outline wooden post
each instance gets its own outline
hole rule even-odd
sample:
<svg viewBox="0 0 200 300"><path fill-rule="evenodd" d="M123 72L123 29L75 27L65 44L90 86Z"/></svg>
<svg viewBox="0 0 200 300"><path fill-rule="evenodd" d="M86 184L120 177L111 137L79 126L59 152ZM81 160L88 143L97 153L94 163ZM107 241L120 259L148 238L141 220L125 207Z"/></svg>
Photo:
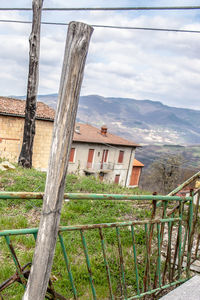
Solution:
<svg viewBox="0 0 200 300"><path fill-rule="evenodd" d="M86 58L88 50L90 38L93 31L92 27L82 23L76 22L71 22L68 29L63 68L60 83L59 96L56 114L54 124L53 137L50 157L45 189L42 212L34 256L26 290L22 300L43 300L46 292L51 270L58 231L63 197L70 150L73 136L78 103Z"/></svg>
<svg viewBox="0 0 200 300"><path fill-rule="evenodd" d="M33 0L32 3L33 10L32 27L32 31L30 35L29 42L30 46L29 55L29 69L27 91L25 117L24 127L23 140L21 151L18 160L18 164L24 166L22 167L31 168L32 166L32 156L33 144L35 132L35 128L36 108L38 87L39 75L39 64L40 42L40 35L41 19L43 0Z"/></svg>

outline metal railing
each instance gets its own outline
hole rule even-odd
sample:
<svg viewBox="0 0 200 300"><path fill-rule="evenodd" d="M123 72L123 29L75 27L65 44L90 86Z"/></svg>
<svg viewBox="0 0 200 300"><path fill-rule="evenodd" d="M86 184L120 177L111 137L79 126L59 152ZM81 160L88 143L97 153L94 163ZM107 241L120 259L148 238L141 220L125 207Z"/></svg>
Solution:
<svg viewBox="0 0 200 300"><path fill-rule="evenodd" d="M71 295L76 299L80 299L79 291L76 286L76 279L71 268L74 263L70 258L66 244L68 237L64 235L70 232L79 232L87 270L88 282L91 288L91 298L88 295L88 299L125 299L129 300L142 298L148 295L154 295L169 287L182 283L190 278L190 266L194 260L198 258L199 250L200 234L196 232L199 207L199 200L193 212L193 197L134 195L94 194L75 194L67 193L64 198L75 200L91 200L95 201L108 200L120 201L123 200L152 205L152 210L151 217L147 220L139 220L98 224L77 225L67 226L61 226L58 233L58 240L62 251L70 285ZM26 229L17 229L0 231L0 238L4 238L9 250L16 268L16 273L10 278L0 285L0 293L14 282L19 282L25 287L29 273L28 269L32 263L27 262L26 266L21 266L11 239L18 235L32 235L36 241L38 228L28 228ZM107 289L107 297L101 298L96 289L96 283L97 279L94 275L95 268L99 268L91 258L88 249L88 232L96 232L95 238L99 240L99 244L101 248L102 263L104 264L104 270L101 275L107 277L107 284L104 288ZM12 193L0 192L0 199L42 199L44 193ZM48 299L68 299L54 290L52 281L50 279L46 297ZM113 253L107 252L107 245L109 241L107 234L108 229L115 231L116 244L114 243ZM118 266L117 276L113 270L113 259L116 259ZM127 239L131 242L127 252L125 249L125 242ZM117 285L113 286L113 276L117 278ZM158 200L163 202L158 209L157 205ZM194 238L196 235L195 248L193 251ZM70 243L73 243L73 238L70 237ZM173 212L169 214L174 206L176 204ZM142 238L138 234L142 232ZM162 254L165 247L165 255ZM90 243L89 248L93 247ZM118 252L118 258L115 257Z"/></svg>
<svg viewBox="0 0 200 300"><path fill-rule="evenodd" d="M97 163L87 163L86 165L86 169L91 170L95 171L93 172L108 171L112 171L114 168L114 163L108 162L102 162Z"/></svg>

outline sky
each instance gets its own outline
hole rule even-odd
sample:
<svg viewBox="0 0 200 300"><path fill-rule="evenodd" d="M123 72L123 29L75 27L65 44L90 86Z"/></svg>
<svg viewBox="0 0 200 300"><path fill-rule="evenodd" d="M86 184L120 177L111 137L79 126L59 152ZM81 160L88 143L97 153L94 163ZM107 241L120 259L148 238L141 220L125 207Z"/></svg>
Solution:
<svg viewBox="0 0 200 300"><path fill-rule="evenodd" d="M107 97L117 97L132 98L140 100L147 99L158 101L170 106L182 107L200 110L200 34L188 33L159 32L136 30L124 30L101 28L95 28L92 37L89 49L81 92L82 95L96 94ZM200 10L190 11L127 11L54 12L43 12L41 21L58 22L80 21L92 25L96 24L105 25L166 28L179 29L200 30ZM13 95L18 96L26 94L28 70L29 40L32 25L26 24L0 23L0 96L7 96ZM49 94L58 92L67 32L67 26L42 25L41 32L41 42L40 61L39 94ZM140 0L136 1L132 0L72 0L44 0L43 7L110 7L143 6L176 6L199 5L199 0L156 0L148 1ZM0 11L0 19L23 20L32 21L32 12ZM31 7L32 0L0 0L0 7Z"/></svg>

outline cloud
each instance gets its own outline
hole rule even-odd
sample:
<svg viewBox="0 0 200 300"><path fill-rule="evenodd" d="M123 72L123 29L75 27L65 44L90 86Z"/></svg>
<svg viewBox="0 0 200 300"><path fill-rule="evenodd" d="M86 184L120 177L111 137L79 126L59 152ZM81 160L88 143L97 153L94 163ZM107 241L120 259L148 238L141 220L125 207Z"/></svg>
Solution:
<svg viewBox="0 0 200 300"><path fill-rule="evenodd" d="M200 41L198 34L162 32L155 32L136 30L124 30L95 28L91 41L87 60L82 90L82 94L100 94L104 96L115 96L157 100L169 105L200 109L199 100L199 90L200 82L199 75L200 59L199 55ZM92 24L98 24L122 26L174 28L200 30L200 21L199 12L139 12L59 12L43 13L43 21L67 22L77 20ZM2 95L21 95L26 93L26 87L28 67L28 39L31 29L31 25L0 23L0 36L1 40L0 57L1 68L0 73L0 85ZM41 33L41 44L39 94L58 92L67 30L66 26L57 26L43 25ZM52 0L44 3L44 6L55 7L86 6L129 6L134 4L130 1L95 1L91 2L85 1L74 1ZM31 20L31 13L24 13L9 12L1 14L1 19L5 18ZM186 5L187 1L154 1L153 5ZM30 6L30 1L18 0L18 6ZM135 1L134 5L149 6L149 1ZM197 1L195 0L190 4L197 5ZM7 1L3 1L2 5L7 6Z"/></svg>

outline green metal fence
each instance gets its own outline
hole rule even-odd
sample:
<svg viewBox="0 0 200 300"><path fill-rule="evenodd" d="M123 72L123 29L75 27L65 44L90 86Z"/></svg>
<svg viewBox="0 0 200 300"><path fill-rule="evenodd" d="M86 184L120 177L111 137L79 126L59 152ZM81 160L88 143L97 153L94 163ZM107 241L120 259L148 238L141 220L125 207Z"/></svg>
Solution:
<svg viewBox="0 0 200 300"><path fill-rule="evenodd" d="M104 200L125 201L123 200L139 203L146 203L152 205L151 217L147 220L139 220L111 223L64 226L60 227L58 234L58 240L63 256L70 285L70 290L75 300L80 298L79 291L76 286L76 280L71 269L74 262L70 261L70 254L66 244L68 238L66 234L71 232L79 234L86 263L88 280L91 290L91 295L87 299L125 299L129 300L142 298L148 295L155 297L163 290L169 287L182 283L190 278L190 265L198 256L199 241L200 239L198 234L195 251L192 255L192 247L196 230L199 206L199 200L193 212L193 197L135 195L93 194L65 194L65 198L72 200L88 200L99 201ZM14 282L20 282L25 288L27 281L31 263L27 262L26 266L21 266L12 242L13 236L22 235L32 235L36 241L38 228L28 228L26 229L17 229L0 231L0 238L4 238L7 245L16 268L16 273L0 285L0 298L2 292ZM98 279L93 277L94 269L99 267L91 261L90 252L88 249L88 235L95 231L95 239L98 239L101 246L101 252L103 269L101 264L102 276L106 277L107 283L104 285L107 290L107 297L101 298L96 289L96 283ZM0 192L0 199L42 199L43 193L12 193ZM46 297L48 299L69 299L55 291L52 281L50 279ZM108 253L107 246L108 241L107 234L109 230L115 231L115 236L116 240L115 247L116 252ZM113 272L113 258L118 264L117 274ZM113 286L113 276L118 277L118 285ZM128 238L130 247L125 251L125 242ZM142 240L139 240L138 232L143 232ZM158 208L157 203L162 200L162 205ZM73 243L73 235L70 235L70 243ZM165 248L165 255L162 254Z"/></svg>

